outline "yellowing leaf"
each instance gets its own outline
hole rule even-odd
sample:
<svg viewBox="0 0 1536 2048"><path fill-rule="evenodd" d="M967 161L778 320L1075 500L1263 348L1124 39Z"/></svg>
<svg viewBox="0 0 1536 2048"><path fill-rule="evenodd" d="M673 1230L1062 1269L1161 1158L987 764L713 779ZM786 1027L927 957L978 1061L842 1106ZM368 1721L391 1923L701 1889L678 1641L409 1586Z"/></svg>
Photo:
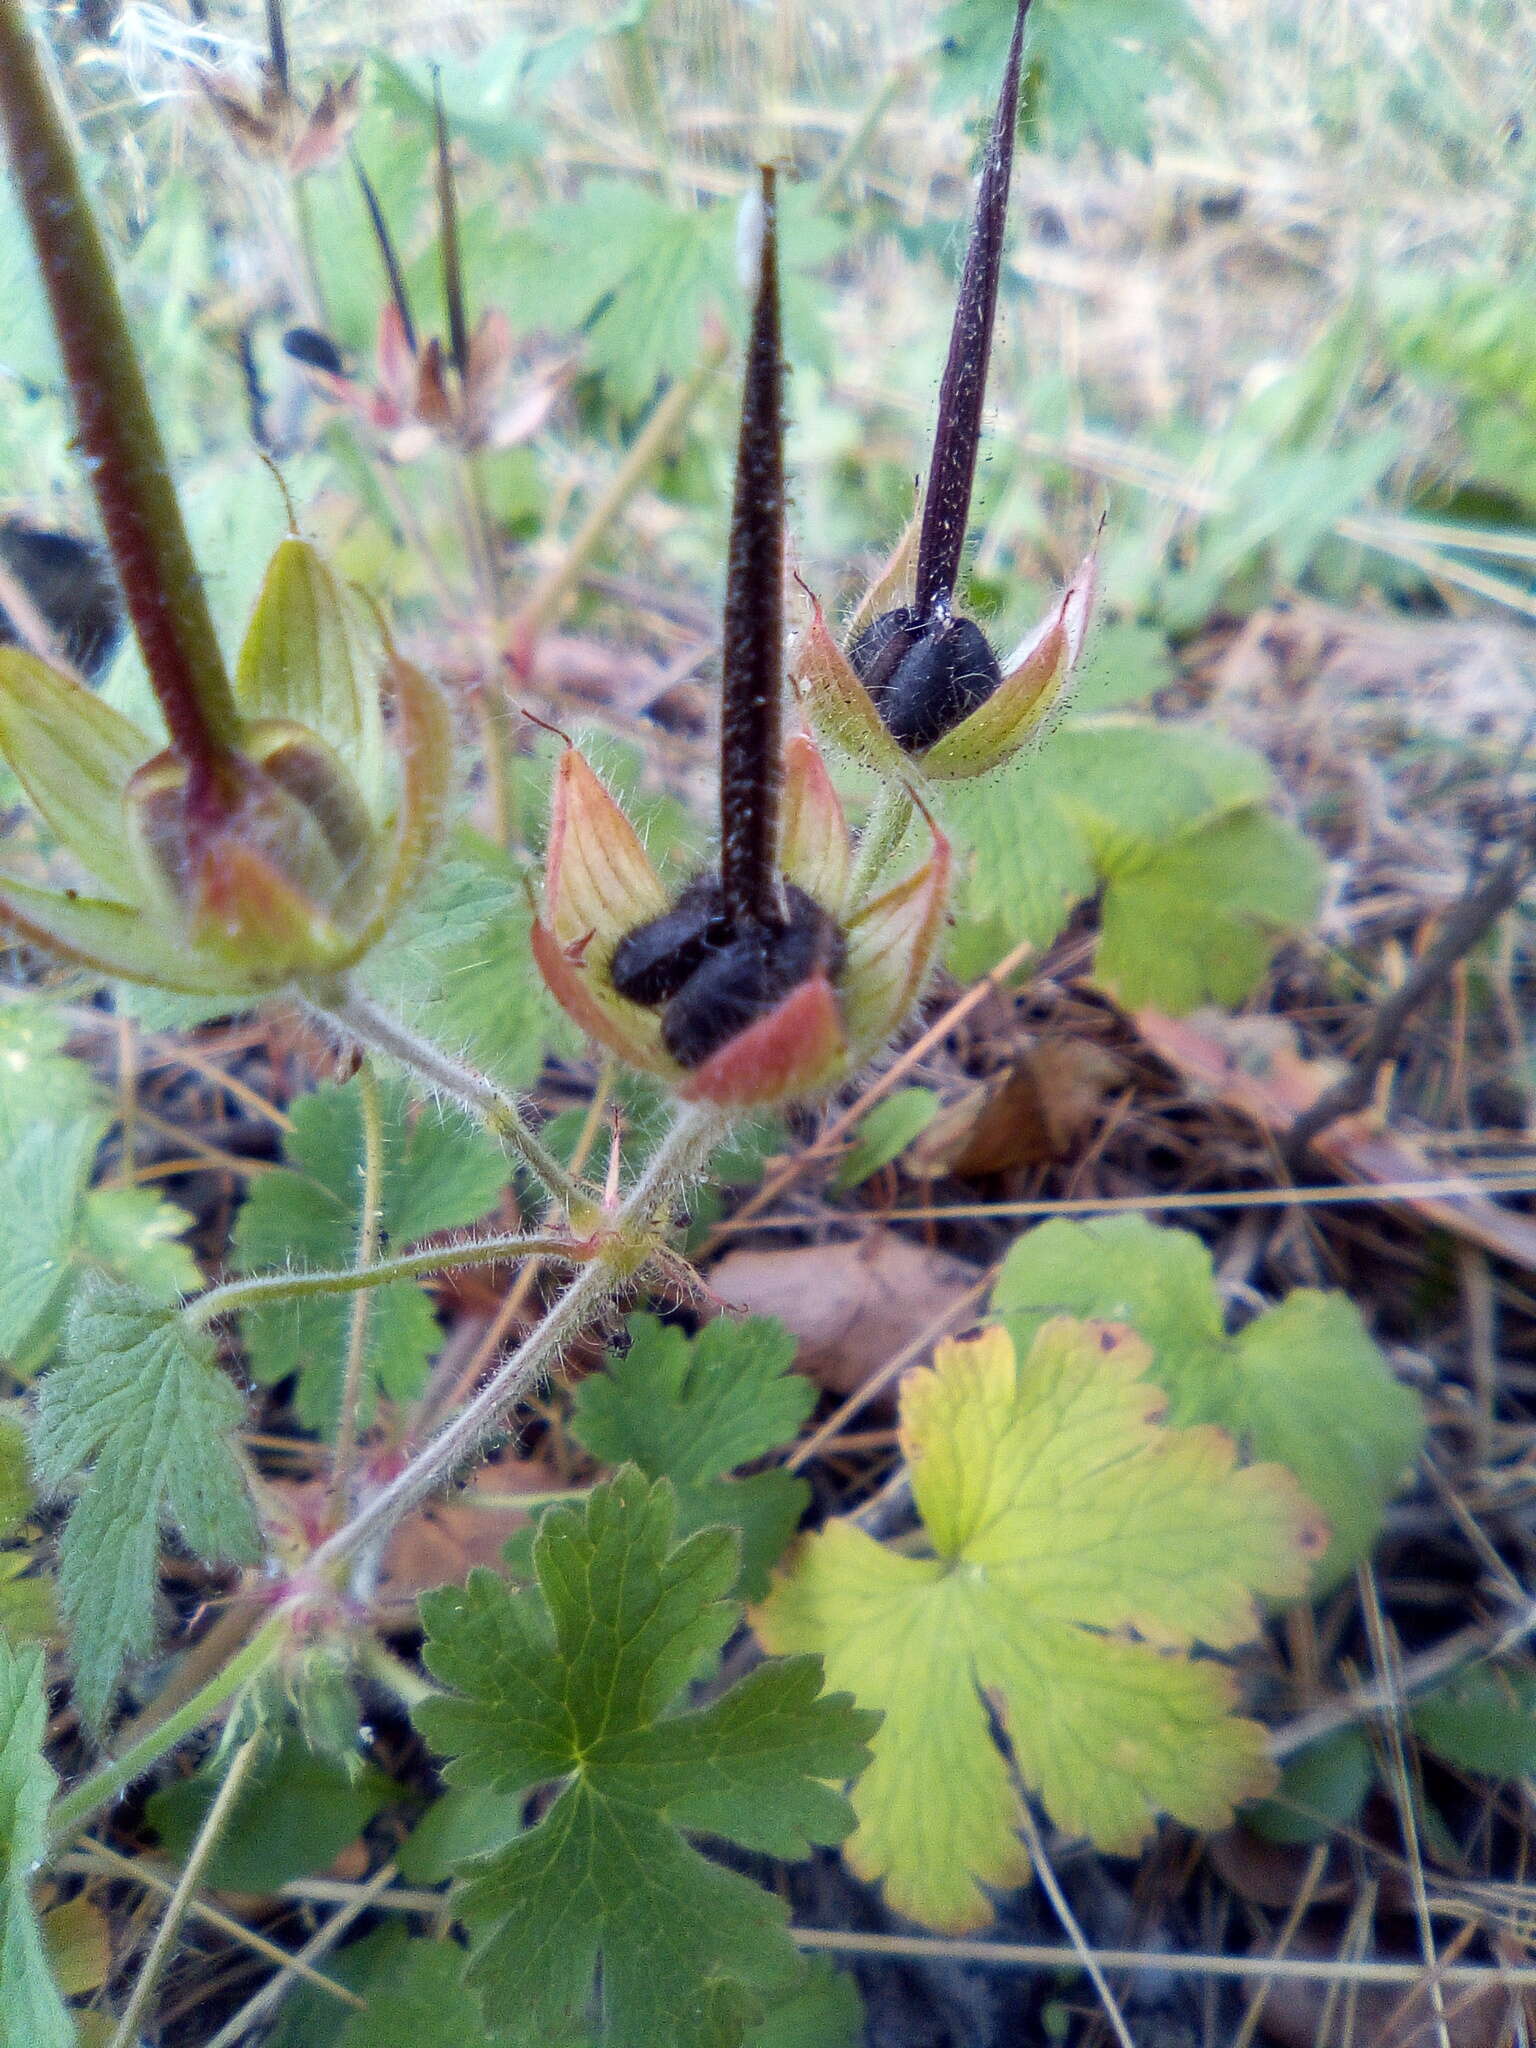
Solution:
<svg viewBox="0 0 1536 2048"><path fill-rule="evenodd" d="M41 1932L57 1986L68 1997L80 1996L96 1990L105 1983L111 1968L111 1939L109 1922L103 1910L81 1894L50 1909L41 1920Z"/></svg>
<svg viewBox="0 0 1536 2048"><path fill-rule="evenodd" d="M1004 1263L991 1299L993 1312L1005 1318L1016 1342L1027 1344L1050 1316L1064 1314L1125 1320L1153 1347L1152 1377L1168 1392L1172 1417L1180 1425L1213 1422L1232 1430L1250 1457L1287 1465L1332 1527L1332 1541L1314 1579L1314 1589L1331 1587L1371 1551L1387 1504L1420 1453L1425 1427L1420 1402L1393 1374L1353 1304L1342 1294L1299 1289L1228 1338L1209 1251L1195 1235L1124 1214L1079 1223L1059 1217L1019 1237Z"/></svg>
<svg viewBox="0 0 1536 2048"><path fill-rule="evenodd" d="M1165 1396L1143 1377L1150 1352L1125 1326L1057 1318L1040 1331L1021 1366L1006 1329L938 1347L934 1370L908 1375L902 1402L902 1436L931 1555L897 1554L843 1520L802 1541L753 1622L771 1650L821 1652L829 1682L884 1713L871 1765L851 1795L859 1823L844 1852L861 1877L884 1882L891 1904L909 1916L952 1931L987 1925L993 1910L982 1888L1023 1882L1030 1865L1018 1835L1020 1789L991 1732L993 1712L1006 1729L1023 1786L1040 1796L1057 1824L1119 1854L1135 1850L1162 1811L1202 1829L1225 1824L1235 1802L1271 1786L1262 1727L1232 1714L1232 1682L1221 1664L1189 1655L1196 1644L1228 1649L1257 1632L1256 1595L1298 1595L1328 1532L1290 1473L1275 1464L1238 1468L1233 1441L1217 1428L1169 1429L1160 1422Z"/></svg>

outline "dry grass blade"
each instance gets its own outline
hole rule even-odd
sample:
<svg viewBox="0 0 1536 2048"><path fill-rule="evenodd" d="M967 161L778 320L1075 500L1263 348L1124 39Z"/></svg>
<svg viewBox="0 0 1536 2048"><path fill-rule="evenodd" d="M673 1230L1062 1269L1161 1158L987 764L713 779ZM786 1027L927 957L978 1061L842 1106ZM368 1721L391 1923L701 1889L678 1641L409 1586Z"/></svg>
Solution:
<svg viewBox="0 0 1536 2048"><path fill-rule="evenodd" d="M1120 2006L1107 1980L1101 1954L1088 1942L1055 1874L1026 1796L1021 1797L1020 1808L1022 1831L1038 1876L1047 1896L1099 1998L1105 2016L1122 2048L1136 2048Z"/></svg>
<svg viewBox="0 0 1536 2048"><path fill-rule="evenodd" d="M875 1934L794 1926L790 1931L799 1947L826 1953L957 1963L977 1963L1003 1970L1042 1972L1072 1971L1081 1967L1082 1958L1071 1944L1022 1943L999 1940ZM1354 1987L1414 1987L1422 1980L1423 1966L1414 1960L1351 1959L1346 1957L1250 1957L1192 1951L1179 1955L1177 1968L1195 1978L1243 1980L1260 1971L1275 1981L1294 1980L1328 1983L1344 1990ZM1528 1991L1536 1988L1536 1965L1487 1965L1447 1963L1440 1970L1440 1982L1449 1985ZM1167 1974L1171 1958L1165 1953L1096 1945L1094 1952L1103 1971Z"/></svg>
<svg viewBox="0 0 1536 2048"><path fill-rule="evenodd" d="M303 1966L310 1966L336 1946L347 1929L388 1890L396 1874L394 1863L388 1862L352 1895L298 1953L243 2006L209 2041L206 2048L236 2048L253 2027L276 2009Z"/></svg>
<svg viewBox="0 0 1536 2048"><path fill-rule="evenodd" d="M291 1968L295 1974L328 1996L361 2010L364 2002L356 1994L295 1957L241 1921L202 1900L193 1897L188 1908L189 1914L280 1968ZM88 1837L81 1849L59 1859L57 1869L82 1876L107 1876L124 1879L169 1899L176 1888L172 1880L154 1869L144 1855L128 1857Z"/></svg>

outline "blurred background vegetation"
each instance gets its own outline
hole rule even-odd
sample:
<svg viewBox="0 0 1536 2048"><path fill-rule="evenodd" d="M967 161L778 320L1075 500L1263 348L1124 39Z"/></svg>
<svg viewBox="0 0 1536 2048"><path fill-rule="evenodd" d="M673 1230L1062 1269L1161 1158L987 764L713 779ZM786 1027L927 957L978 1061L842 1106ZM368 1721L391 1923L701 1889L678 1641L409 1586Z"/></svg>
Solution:
<svg viewBox="0 0 1536 2048"><path fill-rule="evenodd" d="M568 721L590 714L642 747L649 779L687 801L707 786L709 683L733 442L734 378L710 366L742 317L733 259L736 204L755 161L774 156L792 170L784 227L796 561L829 607L846 606L902 528L924 458L979 142L1012 12L1002 0L951 5L649 4L386 5L293 5L284 30L294 101L309 110L357 69L356 101L309 169L258 132L271 22L260 6L60 8L52 42L124 275L220 620L234 638L285 512L262 450L343 572L387 600L411 649L460 686L488 785L481 819L516 844L539 798L500 757L530 744L512 701ZM1406 817L1433 894L1449 888L1467 847L1467 788L1507 765L1529 712L1523 636L1536 602L1536 332L1528 321L1536 20L1518 1L1039 0L968 592L1000 646L1026 629L1105 519L1106 603L1077 708L1099 727L1084 768L1067 733L1055 767L957 797L949 819L971 846L951 963L975 973L1022 937L1044 944L1114 865L1111 825L1138 843L1260 798L1289 812L1331 855L1322 930L1348 941L1351 900L1380 894L1371 855L1400 856ZM469 462L427 434L367 422L386 275L352 157L372 181L422 334L446 331L431 91L437 67L448 118L469 326L498 309L515 345L488 442ZM0 514L88 533L89 510L28 253L10 211L0 213ZM1271 823L1203 850L1202 866L1270 872L1244 913L1302 925L1319 899L1316 873ZM1124 996L1174 1008L1247 994L1254 971L1222 974L1220 931L1202 930L1189 973L1113 956L1103 977ZM283 345L294 327L325 337L344 379L316 376ZM1109 718L1147 704L1184 718L1177 747ZM106 680L109 696L148 712L131 648ZM674 430L651 461L646 421L671 403Z"/></svg>

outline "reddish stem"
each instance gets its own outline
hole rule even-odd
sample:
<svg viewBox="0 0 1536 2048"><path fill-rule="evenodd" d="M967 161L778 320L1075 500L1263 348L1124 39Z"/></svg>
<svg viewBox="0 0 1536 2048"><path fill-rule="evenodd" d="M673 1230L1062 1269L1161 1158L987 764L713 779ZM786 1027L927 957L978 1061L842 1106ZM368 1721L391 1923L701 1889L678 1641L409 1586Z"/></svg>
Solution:
<svg viewBox="0 0 1536 2048"><path fill-rule="evenodd" d="M721 741L721 882L725 908L732 920L782 926L785 913L777 874L783 677L784 486L783 447L783 370L777 275L775 178L767 165L761 169L763 219L756 298L746 360L723 624Z"/></svg>
<svg viewBox="0 0 1536 2048"><path fill-rule="evenodd" d="M449 356L463 386L467 379L469 364L469 335L461 256L456 195L440 72L433 71L436 148L436 177L439 212L444 296L449 328Z"/></svg>
<svg viewBox="0 0 1536 2048"><path fill-rule="evenodd" d="M986 151L939 398L937 423L918 550L914 606L921 621L949 607L958 575L974 480L1003 249L1016 122L1024 31L1030 0L1019 0L999 101Z"/></svg>
<svg viewBox="0 0 1536 2048"><path fill-rule="evenodd" d="M79 439L126 604L175 749L187 765L190 818L213 823L237 799L240 719L107 253L81 183L72 146L17 0L0 0L0 116L48 297L76 416Z"/></svg>

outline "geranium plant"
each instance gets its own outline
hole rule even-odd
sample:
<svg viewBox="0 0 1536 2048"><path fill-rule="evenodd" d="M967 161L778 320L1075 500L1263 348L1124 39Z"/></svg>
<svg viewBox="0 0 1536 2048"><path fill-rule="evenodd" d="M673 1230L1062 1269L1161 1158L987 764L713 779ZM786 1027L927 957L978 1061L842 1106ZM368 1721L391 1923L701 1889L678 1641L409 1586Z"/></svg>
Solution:
<svg viewBox="0 0 1536 2048"><path fill-rule="evenodd" d="M1021 1364L1002 1331L951 1353L908 1396L904 1427L933 1557L899 1558L836 1527L813 1538L770 1590L769 1570L805 1500L797 1481L727 1477L792 1434L807 1404L770 1332L728 1324L693 1347L645 1322L575 1424L617 1477L553 1508L527 1554L423 1601L425 1679L381 1645L376 1590L390 1541L495 1439L578 1338L646 1284L697 1297L699 1281L671 1243L674 1214L742 1113L824 1099L894 1041L921 998L944 932L954 861L932 806L936 785L987 771L1047 728L1082 649L1095 588L1091 556L1021 650L1000 662L959 596L997 294L1029 0L1020 0L976 207L919 523L839 648L818 607L793 654L786 640L785 392L775 171L760 169L745 207L747 335L722 625L718 837L712 856L673 888L587 753L568 743L557 760L531 948L547 988L578 1030L660 1093L667 1120L637 1168L589 1182L506 1082L382 997L380 965L441 875L457 790L447 697L296 530L274 554L232 673L214 627L112 271L19 0L0 0L0 114L57 330L84 459L165 734L145 731L35 653L0 649L0 745L69 877L51 887L18 857L0 868L0 913L13 932L81 971L237 1007L286 1000L357 1060L346 1084L310 1095L288 1122L286 1160L247 1201L235 1233L236 1276L186 1294L178 1265L153 1289L82 1245L81 1162L101 1131L86 1119L69 1142L68 1194L12 1233L22 1282L2 1307L42 1377L30 1443L33 1482L62 1506L58 1582L79 1715L108 1739L126 1672L154 1646L161 1529L205 1562L241 1571L220 1661L185 1698L59 1797L41 1753L43 1666L0 1642L0 1823L7 1831L0 2007L49 2048L72 2033L40 1939L28 1878L190 1734L217 1720L225 1734L179 1885L116 2028L134 2039L218 1837L299 1743L353 1790L360 1765L358 1681L392 1687L454 1787L487 1803L442 1867L476 1866L459 1907L472 1953L450 1989L500 2042L567 2040L586 2025L631 2048L748 2042L798 2002L846 2039L842 1995L797 1958L776 1899L695 1848L696 1835L789 1859L854 1832L854 1862L943 1925L981 1919L974 1885L1021 1876L1013 1806L976 1685L1024 1703L1031 1655L1061 1715L1097 1724L1116 1770L1098 1789L1020 1746L1024 1781L1107 1844L1126 1846L1159 1809L1207 1824L1266 1781L1256 1733L1197 1644L1222 1651L1254 1628L1253 1595L1300 1592L1323 1524L1278 1467L1240 1470L1218 1430L1162 1431L1137 1342L1109 1325L1048 1323ZM391 277L372 423L425 427L465 458L484 446L508 347L500 315L467 326L445 111L433 109L449 341L420 343L378 202L365 184ZM896 1697L868 1668L916 1614L910 1642L948 1660L979 1845L919 1880L905 1836L933 1703ZM530 1261L564 1275L511 1350L449 1395L427 1383L428 1277ZM326 1440L320 1479L296 1501L252 1471L225 1335L262 1379L296 1378L299 1416ZM351 119L351 82L309 111L292 88L278 10L260 109L217 98L243 143L302 171ZM1144 1476L1159 1492L1123 1529L1162 1544L1178 1486L1189 1526L1176 1586L1097 1530L1070 1432L1102 1412L1122 1491ZM1029 1540L1056 1499L1075 1509L1031 1585L1039 1629L973 1669L957 1653L1031 1574ZM700 1705L686 1700L760 1594L759 1634L785 1650ZM873 766L883 790L856 837L817 735ZM994 1425L1013 1460L994 1499L970 1483ZM517 1173L526 1227L469 1233ZM928 836L905 873L885 879L915 816ZM847 1550L863 1574L829 1590L825 1565ZM416 1941L409 1982L437 1982ZM530 1827L523 1800L555 1789ZM981 1527L995 1507L1016 1543Z"/></svg>

